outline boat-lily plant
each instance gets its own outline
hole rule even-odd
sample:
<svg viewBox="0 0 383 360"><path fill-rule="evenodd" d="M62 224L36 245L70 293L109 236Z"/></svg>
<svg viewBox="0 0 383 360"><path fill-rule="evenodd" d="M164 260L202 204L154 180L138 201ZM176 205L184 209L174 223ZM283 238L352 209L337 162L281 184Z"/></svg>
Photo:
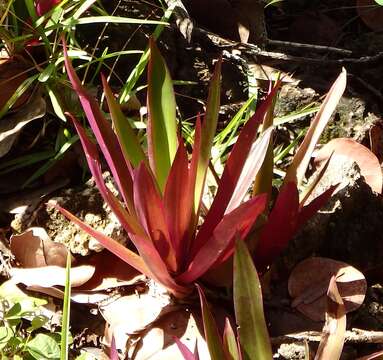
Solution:
<svg viewBox="0 0 383 360"><path fill-rule="evenodd" d="M275 84L265 99L242 128L226 162L212 205L206 210L202 200L218 118L220 99L221 60L217 61L211 83L203 121L197 118L190 155L179 132L176 117L176 106L171 77L164 61L155 43L151 39L148 69L147 105L148 112L147 131L147 149L142 147L133 128L123 114L107 83L106 78L102 78L104 92L113 124L106 119L97 102L84 88L74 70L64 42L65 65L73 89L78 95L88 121L113 177L120 196L116 197L104 182L98 148L90 139L78 120L69 114L79 135L90 170L103 197L117 217L128 234L135 248L131 250L113 239L93 229L59 205L55 205L64 215L97 240L107 249L136 269L166 287L178 299L187 296L194 288L193 284L211 269L216 269L232 257L237 239L245 240L252 236L258 236L254 255L261 268L266 268L286 245L288 241L301 224L319 209L332 193L332 188L306 206L306 197L300 202L297 187L307 165L313 148L330 116L344 89L345 71L338 78L309 130L288 171L285 182L263 228L257 232L252 231L258 218L268 209L270 199L267 194L258 194L245 201L249 188L265 159L272 132L272 126L258 137L260 126L271 108L281 83Z"/></svg>

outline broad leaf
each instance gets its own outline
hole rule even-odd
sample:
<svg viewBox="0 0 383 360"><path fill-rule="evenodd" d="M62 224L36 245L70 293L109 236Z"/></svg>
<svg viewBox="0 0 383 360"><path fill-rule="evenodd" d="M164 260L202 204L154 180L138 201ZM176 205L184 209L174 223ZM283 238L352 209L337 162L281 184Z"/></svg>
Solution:
<svg viewBox="0 0 383 360"><path fill-rule="evenodd" d="M223 351L223 347L221 339L218 331L217 326L210 310L204 294L202 289L197 283L197 287L199 294L203 319L205 337L208 347L211 358L211 360L225 360L225 355Z"/></svg>
<svg viewBox="0 0 383 360"><path fill-rule="evenodd" d="M176 105L172 82L169 71L153 39L150 39L150 58L148 66L148 86L147 99L149 120L148 123L148 152L150 165L159 185L161 192L163 192L166 180L177 149L177 138Z"/></svg>
<svg viewBox="0 0 383 360"><path fill-rule="evenodd" d="M238 327L239 336L243 359L246 360L255 359L259 360L263 359L268 360L273 358L270 340L264 316L263 304L261 287L257 272L252 260L251 256L244 242L239 239L236 245L236 249L234 257L234 280L233 291L235 314Z"/></svg>

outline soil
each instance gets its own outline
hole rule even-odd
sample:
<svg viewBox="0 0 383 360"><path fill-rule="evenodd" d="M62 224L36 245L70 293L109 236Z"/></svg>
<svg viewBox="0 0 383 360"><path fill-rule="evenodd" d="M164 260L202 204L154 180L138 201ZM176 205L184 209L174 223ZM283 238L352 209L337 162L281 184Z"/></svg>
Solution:
<svg viewBox="0 0 383 360"><path fill-rule="evenodd" d="M185 38L174 21L163 32L158 42L174 80L193 81L194 85L176 85L176 91L179 114L183 121L192 121L198 112L203 113L210 77L216 61L223 52L223 59L220 127L224 126L248 98L250 78L255 76L249 70L254 64L269 66L289 74L297 81L283 85L276 108L276 116L287 115L321 99L343 66L348 70L348 84L346 92L321 140L323 144L336 137L350 137L369 147L371 143L371 129L383 128L383 33L367 26L358 13L357 8L345 0L334 1L326 0L319 1L293 0L268 7L265 12L269 42L266 46L267 54L256 54L248 47L239 45L235 26L230 15L231 0L216 1L220 11L210 11L207 19L202 2L185 1L185 5L191 14L194 25L190 40ZM356 311L348 315L348 329L358 328L377 332L383 330L383 199L381 194L373 193L362 177L356 165L352 163L339 170L342 179L347 179L346 186L333 197L329 204L303 227L272 269L270 288L265 295L265 304L270 333L273 338L292 333L306 331L321 331L323 323L310 320L289 306L291 302L287 290L287 276L298 262L310 256L322 256L346 262L362 271L368 282L368 291L363 305ZM55 200L92 226L123 243L127 243L127 238L114 216L106 206L92 182L84 183L80 168L78 149L74 148L57 167L63 166L66 173L71 174L61 190L56 189L31 209L12 216L6 207L0 210L1 229L7 236L12 232L20 232L31 226L43 226L52 239L66 244L74 254L85 256L102 249L90 237L85 235L55 210L47 210L44 203L49 199ZM104 30L101 24L84 25L78 35L83 48L94 49L99 56L106 46L112 52L127 49L145 49L152 27L126 24L108 25ZM104 7L118 16L159 19L162 12L157 2L132 0L104 1ZM310 115L285 124L277 128L276 145L287 145L310 123ZM110 59L105 62L115 69L110 83L119 90L140 56L120 57L116 64ZM94 319L94 329L84 331L80 326L75 327L75 340L78 345L99 347L104 325L101 318ZM14 204L20 196L21 181L13 174L0 177L1 200ZM383 345L362 341L345 344L343 359L353 359L382 349ZM276 359L304 359L304 342L275 344ZM22 195L23 200L40 186L48 186L60 176L52 171L52 177L36 183ZM18 141L33 137L37 124L27 125ZM337 52L313 46L301 47L288 42L333 47L345 50ZM74 303L72 316L78 318L84 306ZM286 54L287 60L275 59L271 52ZM145 92L141 91L136 94L141 104L145 104ZM21 150L13 150L7 155L7 159L18 156ZM375 155L382 161L383 153L379 147ZM319 342L309 342L313 353ZM7 259L11 255L0 247L0 250ZM34 146L44 148L43 139ZM141 85L146 83L145 74L140 81ZM290 156L279 166L283 169ZM31 174L35 168L26 169ZM139 116L133 110L131 116ZM46 134L54 133L55 128Z"/></svg>

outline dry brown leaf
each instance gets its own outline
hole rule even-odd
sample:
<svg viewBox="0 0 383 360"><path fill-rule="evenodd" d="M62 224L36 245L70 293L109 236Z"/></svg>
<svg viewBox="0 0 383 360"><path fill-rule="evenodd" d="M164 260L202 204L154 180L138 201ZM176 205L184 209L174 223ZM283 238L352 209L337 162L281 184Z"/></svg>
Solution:
<svg viewBox="0 0 383 360"><path fill-rule="evenodd" d="M78 289L79 292L80 290L96 292L121 286L133 285L143 281L147 278L135 269L108 251L103 251L92 256L87 262L87 264L94 266L96 270L92 278ZM105 264L109 264L106 267Z"/></svg>
<svg viewBox="0 0 383 360"><path fill-rule="evenodd" d="M341 163L348 159L355 161L359 167L362 175L365 179L366 183L370 186L372 190L378 193L382 193L383 177L382 172L378 158L366 147L352 139L346 138L338 138L332 140L321 148L318 152L315 158L314 162L317 166L327 160L333 152L333 155L329 163L335 164Z"/></svg>
<svg viewBox="0 0 383 360"><path fill-rule="evenodd" d="M45 230L45 229L38 227L33 227L18 235L12 235L10 239L10 248L17 261L24 267L29 268L41 267L49 265L63 267L65 267L68 251L64 244L57 243L52 241Z"/></svg>
<svg viewBox="0 0 383 360"><path fill-rule="evenodd" d="M13 268L10 270L10 274L13 281L17 283L22 283L29 287L36 286L45 287L47 288L55 286L64 286L66 277L66 269L58 266L43 266L45 267L25 268ZM81 285L88 281L93 275L95 271L95 267L88 265L83 265L71 268L70 274L72 287L76 287Z"/></svg>
<svg viewBox="0 0 383 360"><path fill-rule="evenodd" d="M322 321L325 319L326 307L326 294L331 277L336 275L337 286L344 302L346 313L356 310L364 301L367 285L365 278L362 273L353 267L345 263L326 258L318 257L315 257L304 260L295 267L290 275L288 283L288 290L290 295L293 299L292 306L295 307L302 313L314 321Z"/></svg>
<svg viewBox="0 0 383 360"><path fill-rule="evenodd" d="M2 90L0 96L0 109L1 109L22 83L24 81L28 78L28 71L29 66L20 61L14 60L9 58L5 61L0 63L0 85ZM19 107L25 103L32 92L28 91L21 95L14 105L13 108Z"/></svg>
<svg viewBox="0 0 383 360"><path fill-rule="evenodd" d="M0 157L1 157L8 153L22 128L30 122L37 119L41 118L45 115L46 111L46 105L45 101L40 94L36 93L32 97L28 103L23 105L20 110L12 114L10 114L1 119L0 124Z"/></svg>
<svg viewBox="0 0 383 360"><path fill-rule="evenodd" d="M335 275L330 280L326 298L327 300L326 319L320 343L314 360L328 360L326 359L338 360L341 356L345 338L346 328L346 318L345 307L341 296L338 290Z"/></svg>

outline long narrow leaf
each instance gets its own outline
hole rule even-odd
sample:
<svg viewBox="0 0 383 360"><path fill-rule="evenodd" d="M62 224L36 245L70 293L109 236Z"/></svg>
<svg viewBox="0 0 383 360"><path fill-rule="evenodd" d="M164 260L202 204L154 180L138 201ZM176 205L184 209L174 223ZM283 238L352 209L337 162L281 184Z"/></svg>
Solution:
<svg viewBox="0 0 383 360"><path fill-rule="evenodd" d="M320 109L313 120L307 133L303 141L294 157L293 161L286 174L284 181L285 184L292 181L296 182L299 186L303 179L313 151L316 144L343 94L346 87L347 77L346 69L342 69L342 71L332 86L325 99Z"/></svg>
<svg viewBox="0 0 383 360"><path fill-rule="evenodd" d="M88 234L98 241L98 242L115 255L142 273L150 277L152 277L151 273L139 255L138 255L113 239L94 229L82 221L74 215L56 203L52 202L47 203L54 207L59 211L67 218Z"/></svg>
<svg viewBox="0 0 383 360"><path fill-rule="evenodd" d="M121 224L128 233L133 233L142 235L143 231L141 227L134 216L129 214L121 205L119 201L106 186L102 175L101 166L96 146L88 139L85 131L76 119L71 114L67 114L71 119L77 131L85 153L89 168L93 176L99 190L104 199L117 217Z"/></svg>
<svg viewBox="0 0 383 360"><path fill-rule="evenodd" d="M193 193L189 190L191 186L191 182L195 181L195 176L193 180L193 174L189 174L187 153L182 141L181 140L166 183L164 195L164 203L166 218L172 244L176 254L176 258L180 261L185 259L186 245L188 242L190 224L193 208ZM179 267L183 267L185 263L179 263Z"/></svg>
<svg viewBox="0 0 383 360"><path fill-rule="evenodd" d="M258 216L264 211L266 204L266 196L262 194L246 202L230 213L224 216L222 220L214 231L212 238L208 239L197 253L186 271L177 278L178 281L184 283L190 283L202 276L213 264L217 265L225 260L233 253L235 242L235 238L238 234L242 240L246 237Z"/></svg>
<svg viewBox="0 0 383 360"><path fill-rule="evenodd" d="M220 102L221 74L222 58L220 58L215 66L214 73L210 83L207 103L206 108L206 112L202 126L201 133L201 145L197 169L194 200L195 210L197 217L200 209L200 203L204 187L206 175L211 155L211 150L217 126L219 112Z"/></svg>
<svg viewBox="0 0 383 360"><path fill-rule="evenodd" d="M160 188L161 192L163 192L166 180L177 149L177 138L176 105L172 82L169 71L153 39L150 39L150 58L148 66L148 89L147 93L148 113L149 118L148 125L148 152L150 165Z"/></svg>
<svg viewBox="0 0 383 360"><path fill-rule="evenodd" d="M121 149L124 155L126 160L132 164L135 168L142 161L147 161L146 157L132 128L128 120L123 113L120 108L120 106L114 96L104 76L102 74L102 79L104 92L107 100L108 106L111 116L115 130L117 134Z"/></svg>
<svg viewBox="0 0 383 360"><path fill-rule="evenodd" d="M175 254L170 238L169 232L165 216L165 211L162 199L153 180L152 176L143 162L134 171L134 200L136 208L136 211L147 234L162 258L172 272L177 271L177 266Z"/></svg>
<svg viewBox="0 0 383 360"><path fill-rule="evenodd" d="M333 185L328 189L309 203L308 205L302 207L299 212L297 224L297 230L301 227L315 214L327 203L338 186L339 185Z"/></svg>
<svg viewBox="0 0 383 360"><path fill-rule="evenodd" d="M340 359L344 343L346 330L346 316L345 307L342 298L339 293L336 283L336 277L332 276L327 293L327 304L326 319L321 340L314 360L325 360L329 359L336 360Z"/></svg>
<svg viewBox="0 0 383 360"><path fill-rule="evenodd" d="M61 339L61 347L60 360L68 360L69 352L69 336L70 314L71 287L70 273L71 269L71 256L69 251L67 255L66 266L66 275L64 295L63 308L62 322Z"/></svg>
<svg viewBox="0 0 383 360"><path fill-rule="evenodd" d="M199 294L202 312L205 337L210 354L211 360L225 360L225 355L223 351L223 345L214 319L209 307L202 289L198 284L196 284Z"/></svg>
<svg viewBox="0 0 383 360"><path fill-rule="evenodd" d="M269 146L273 128L268 128L252 146L250 150L249 155L244 166L240 177L237 184L234 192L225 213L228 213L240 205L248 191L250 186L264 162Z"/></svg>
<svg viewBox="0 0 383 360"><path fill-rule="evenodd" d="M203 225L202 225L192 249L193 256L202 245L206 238L210 237L214 229L221 219L224 214L234 192L254 141L257 134L258 128L263 119L266 112L269 108L276 93L279 87L279 82L270 93L253 116L248 121L243 128L234 146L226 163L224 171L222 175L216 195Z"/></svg>
<svg viewBox="0 0 383 360"><path fill-rule="evenodd" d="M263 304L261 287L257 272L252 260L251 256L244 242L238 239L236 246L236 251L234 257L234 280L233 291L235 314L238 327L239 336L243 359L248 360L254 359L261 360L269 360L273 358L270 340L264 316Z"/></svg>
<svg viewBox="0 0 383 360"><path fill-rule="evenodd" d="M176 337L174 337L174 339L178 348L180 351L184 359L185 360L197 360L197 358L193 353L193 352L189 350L189 348Z"/></svg>
<svg viewBox="0 0 383 360"><path fill-rule="evenodd" d="M130 164L127 164L120 148L117 138L110 125L106 120L100 110L96 100L90 95L82 85L77 75L74 70L68 55L64 38L63 40L63 46L66 69L73 87L79 97L81 103L90 125L101 148L101 150L106 160L116 182L119 190L126 203L129 211L134 213L134 209L132 197L133 191L132 179L129 170Z"/></svg>
<svg viewBox="0 0 383 360"><path fill-rule="evenodd" d="M229 360L240 360L240 355L237 343L237 340L229 320L230 319L226 318L224 331L223 338L223 346L226 357Z"/></svg>
<svg viewBox="0 0 383 360"><path fill-rule="evenodd" d="M268 265L270 265L279 254L284 250L297 228L299 205L299 197L298 190L294 182L290 182L282 187L266 224L262 229L255 253L255 263L259 271L264 271Z"/></svg>

